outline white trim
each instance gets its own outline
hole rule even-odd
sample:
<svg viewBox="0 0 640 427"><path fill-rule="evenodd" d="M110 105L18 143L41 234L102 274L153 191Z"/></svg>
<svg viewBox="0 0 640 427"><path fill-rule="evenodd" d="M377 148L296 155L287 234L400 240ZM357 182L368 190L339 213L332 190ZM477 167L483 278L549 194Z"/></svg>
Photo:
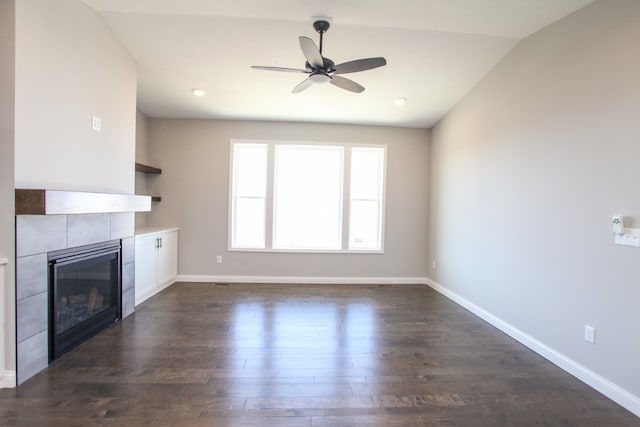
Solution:
<svg viewBox="0 0 640 427"><path fill-rule="evenodd" d="M579 363L522 331L436 282L427 278L427 285L443 295L481 318L564 370L614 401L636 415L640 417L640 398L623 388L596 373Z"/></svg>
<svg viewBox="0 0 640 427"><path fill-rule="evenodd" d="M16 372L14 371L4 371L0 373L0 389L5 388L15 388L16 386Z"/></svg>
<svg viewBox="0 0 640 427"><path fill-rule="evenodd" d="M302 276L247 276L231 275L225 276L203 275L179 275L177 281L183 282L216 283L254 283L277 284L344 284L348 285L353 284L414 284L427 285L427 277L324 277Z"/></svg>
<svg viewBox="0 0 640 427"><path fill-rule="evenodd" d="M169 280L161 284L157 287L152 288L135 295L134 300L135 298L135 306L137 306L153 296L159 293L167 288L176 282L176 276L174 276Z"/></svg>
<svg viewBox="0 0 640 427"><path fill-rule="evenodd" d="M7 258L0 258L0 388L11 388L16 386L16 375L15 371L5 371L5 314L4 309L5 303L5 265L9 263Z"/></svg>
<svg viewBox="0 0 640 427"><path fill-rule="evenodd" d="M333 250L327 249L288 249L266 248L229 248L228 252L242 252L265 253L288 253L303 254L307 253L312 254L384 254L384 250L350 249L352 250L344 249L337 249Z"/></svg>

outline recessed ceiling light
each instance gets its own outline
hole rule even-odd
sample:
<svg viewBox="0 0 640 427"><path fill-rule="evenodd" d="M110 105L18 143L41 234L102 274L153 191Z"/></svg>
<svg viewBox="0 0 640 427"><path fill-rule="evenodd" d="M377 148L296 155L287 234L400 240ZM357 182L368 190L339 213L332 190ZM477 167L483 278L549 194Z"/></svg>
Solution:
<svg viewBox="0 0 640 427"><path fill-rule="evenodd" d="M205 95L206 93L203 89L196 88L192 89L193 96L201 97Z"/></svg>
<svg viewBox="0 0 640 427"><path fill-rule="evenodd" d="M398 98L394 99L394 104L399 105L404 105L407 101L407 99L403 97Z"/></svg>

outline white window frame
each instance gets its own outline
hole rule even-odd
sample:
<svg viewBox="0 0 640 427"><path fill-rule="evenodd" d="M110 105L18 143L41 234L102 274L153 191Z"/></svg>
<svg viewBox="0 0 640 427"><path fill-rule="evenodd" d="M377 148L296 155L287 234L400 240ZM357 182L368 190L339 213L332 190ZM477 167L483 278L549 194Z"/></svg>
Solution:
<svg viewBox="0 0 640 427"><path fill-rule="evenodd" d="M237 208L238 204L238 199L243 198L264 200L263 205L263 221L265 221L268 207L267 206L267 194L269 190L265 187L263 188L264 196L253 196L243 197L236 194L237 191L238 177L235 172L237 161L236 163L235 151L232 151L231 156L231 163L230 167L231 175L230 180L231 184L230 189L230 198L229 237L229 247L233 246L233 244L237 236L233 232L235 229L235 223L238 218L233 214ZM239 143L236 145L241 146L254 145L263 146L266 150L266 158L268 158L268 151L269 147L265 144L247 144ZM252 249L250 248L260 249L263 247L259 245L249 245L245 246L236 246L239 248ZM262 241L266 247L266 239L265 230L262 230ZM268 176L265 176L265 179L268 183Z"/></svg>
<svg viewBox="0 0 640 427"><path fill-rule="evenodd" d="M364 254L383 254L385 247L386 184L387 166L387 146L379 144L344 143L298 141L257 140L252 139L230 139L229 164L228 239L228 250L234 252L265 252L288 253L341 253ZM276 145L288 145L329 146L340 146L344 148L343 163L342 196L342 242L341 249L332 250L312 249L281 249L273 248L273 233L274 223L273 219L274 199L274 154ZM266 144L268 148L267 165L267 187L265 221L265 248L250 247L244 248L232 247L234 188L234 144ZM380 249L349 249L350 195L351 163L351 151L353 147L367 147L383 149L383 160L380 221Z"/></svg>
<svg viewBox="0 0 640 427"><path fill-rule="evenodd" d="M386 147L377 146L351 145L349 151L350 158L349 161L349 169L353 165L351 158L354 148L367 149L382 150L382 159L381 172L378 183L380 187L377 199L362 198L356 197L351 197L352 182L350 180L345 201L349 203L349 210L355 202L359 201L378 202L379 223L377 232L379 237L380 248L384 248L384 219L385 205L386 157ZM343 219L348 222L347 238L346 247L349 251L374 251L378 249L360 248L351 248L351 232L353 231L351 227L351 211ZM349 171L349 179L353 178L353 174Z"/></svg>

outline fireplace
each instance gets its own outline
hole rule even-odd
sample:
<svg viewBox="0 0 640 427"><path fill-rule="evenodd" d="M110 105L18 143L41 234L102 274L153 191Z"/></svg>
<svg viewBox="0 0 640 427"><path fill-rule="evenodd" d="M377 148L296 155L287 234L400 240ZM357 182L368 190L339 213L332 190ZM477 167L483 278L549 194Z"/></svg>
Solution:
<svg viewBox="0 0 640 427"><path fill-rule="evenodd" d="M94 304L86 338L96 333L101 328L90 323L102 321L106 315L108 325L135 312L135 212L150 211L151 196L51 190L16 189L16 225L15 229L16 249L16 358L16 385L22 384L47 367L53 359L70 349L84 338L75 338L65 343L66 336L81 328L69 327L56 340L57 333L49 331L56 326L51 293L56 292L50 281L60 266L54 266L71 260L86 248L95 255L99 247L89 246L108 242L122 245L116 262L112 256L107 270L95 273L107 273L119 281L115 291L101 292L103 308L110 305L112 309L99 311ZM85 274L85 276L101 277L106 274ZM95 298L97 302L98 287L94 284L88 288L96 287ZM84 297L73 298L77 305ZM69 295L61 302L69 303ZM67 326L60 324L62 330Z"/></svg>
<svg viewBox="0 0 640 427"><path fill-rule="evenodd" d="M121 319L121 244L119 239L107 242L51 252L48 254L49 276L49 362L53 361L112 324Z"/></svg>

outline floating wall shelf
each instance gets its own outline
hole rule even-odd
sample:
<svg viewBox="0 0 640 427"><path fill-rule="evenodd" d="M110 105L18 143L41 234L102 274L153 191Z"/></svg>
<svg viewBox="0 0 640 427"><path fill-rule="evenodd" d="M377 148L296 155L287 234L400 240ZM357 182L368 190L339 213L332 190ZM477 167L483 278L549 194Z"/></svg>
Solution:
<svg viewBox="0 0 640 427"><path fill-rule="evenodd" d="M162 170L158 168L146 165L139 163L135 163L135 171L138 172L149 174L161 174Z"/></svg>
<svg viewBox="0 0 640 427"><path fill-rule="evenodd" d="M139 163L135 163L135 171L140 173L157 175L162 173L162 169ZM151 196L151 201L154 202L159 202L161 201L161 197L159 196Z"/></svg>

